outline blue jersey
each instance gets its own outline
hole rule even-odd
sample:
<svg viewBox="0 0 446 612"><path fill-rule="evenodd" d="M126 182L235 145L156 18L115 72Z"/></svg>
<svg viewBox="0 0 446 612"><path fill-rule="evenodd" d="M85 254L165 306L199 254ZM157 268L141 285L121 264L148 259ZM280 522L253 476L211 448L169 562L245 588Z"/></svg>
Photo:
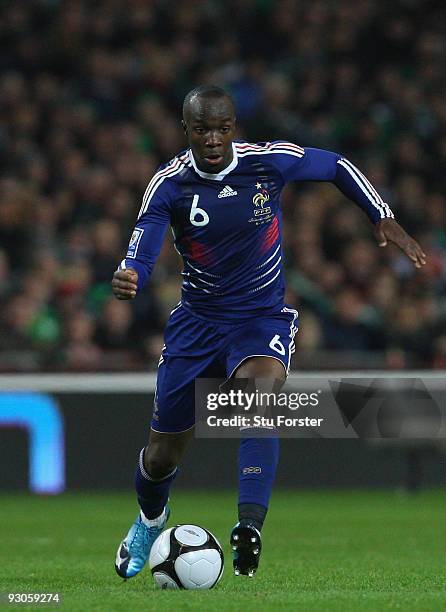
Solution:
<svg viewBox="0 0 446 612"><path fill-rule="evenodd" d="M167 227L171 226L176 248L183 259L182 305L194 314L211 320L241 322L255 316L278 312L284 307L284 285L281 238L282 228L281 193L285 184L291 181L330 181L364 210L374 224L386 217L393 217L393 213L364 175L348 160L336 153L312 148L304 148L288 142L279 141L255 144L234 141L232 163L218 174L206 173L199 170L190 149L185 150L158 170L147 187L126 256L120 268L134 268L138 273L138 289L147 282L161 248Z"/></svg>

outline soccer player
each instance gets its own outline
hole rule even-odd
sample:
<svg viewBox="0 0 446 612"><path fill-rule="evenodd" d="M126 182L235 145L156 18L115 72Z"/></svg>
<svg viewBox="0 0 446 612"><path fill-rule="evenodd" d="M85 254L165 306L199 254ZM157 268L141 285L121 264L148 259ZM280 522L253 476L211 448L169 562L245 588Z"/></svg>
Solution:
<svg viewBox="0 0 446 612"><path fill-rule="evenodd" d="M339 154L280 141L255 144L235 141L235 108L231 98L221 87L200 86L187 94L183 107L183 127L190 146L157 171L147 186L126 256L112 279L113 292L118 299L133 299L148 280L162 245L167 228L171 225L176 248L183 258L184 266L181 302L172 311L165 332L165 342L159 362L154 412L147 446L141 450L135 480L140 513L119 547L116 558L116 571L123 579L136 575L147 561L152 544L164 528L169 517L168 496L186 445L194 434L194 380L199 377L263 378L285 380L288 373L297 325L297 312L284 304L284 279L282 264L280 195L288 181L330 181L369 216L380 247L392 242L399 246L418 269L425 263L425 255L419 245L397 223L391 210L367 179L350 161ZM277 438L242 438L239 453L239 477L238 522L230 534L235 574L253 575L258 566L261 547L260 533L266 515L278 460L279 442Z"/></svg>

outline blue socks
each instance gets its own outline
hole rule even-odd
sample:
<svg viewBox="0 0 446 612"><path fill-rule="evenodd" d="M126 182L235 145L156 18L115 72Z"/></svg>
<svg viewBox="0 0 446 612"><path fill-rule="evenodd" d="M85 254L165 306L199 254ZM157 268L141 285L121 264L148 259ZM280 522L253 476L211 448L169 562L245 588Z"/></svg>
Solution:
<svg viewBox="0 0 446 612"><path fill-rule="evenodd" d="M167 503L169 494L170 487L177 474L177 467L169 474L161 479L153 479L146 471L144 465L144 453L145 449L143 448L140 453L139 460L135 476L135 486L138 498L138 502L145 517L150 520L154 519L160 516Z"/></svg>
<svg viewBox="0 0 446 612"><path fill-rule="evenodd" d="M274 481L279 457L279 439L275 437L263 438L251 438L241 439L239 450L239 519L241 523L250 520L260 530L266 515Z"/></svg>
<svg viewBox="0 0 446 612"><path fill-rule="evenodd" d="M260 530L266 515L274 481L279 457L279 439L275 437L263 438L243 438L240 443L239 452L239 522L251 521ZM139 504L144 515L147 519L152 520L160 516L167 504L170 487L177 474L177 468L162 479L153 479L145 470L143 458L145 449L141 449L135 477L135 485Z"/></svg>

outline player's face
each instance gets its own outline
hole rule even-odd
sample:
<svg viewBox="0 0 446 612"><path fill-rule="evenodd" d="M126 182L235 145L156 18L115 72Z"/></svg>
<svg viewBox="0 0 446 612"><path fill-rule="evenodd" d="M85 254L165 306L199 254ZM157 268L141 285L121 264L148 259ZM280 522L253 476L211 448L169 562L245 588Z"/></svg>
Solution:
<svg viewBox="0 0 446 612"><path fill-rule="evenodd" d="M183 123L184 128L198 168L205 172L218 173L230 164L233 156L232 143L235 131L235 118L232 104L225 98L220 99L197 99L190 107Z"/></svg>

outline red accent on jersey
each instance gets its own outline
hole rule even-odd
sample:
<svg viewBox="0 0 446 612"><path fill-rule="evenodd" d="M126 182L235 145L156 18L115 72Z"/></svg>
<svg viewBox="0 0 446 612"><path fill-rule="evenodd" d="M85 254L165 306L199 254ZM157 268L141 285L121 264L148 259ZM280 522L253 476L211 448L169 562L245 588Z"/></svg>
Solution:
<svg viewBox="0 0 446 612"><path fill-rule="evenodd" d="M191 258L193 262L206 266L211 264L213 259L210 247L207 246L193 239L188 237L184 237L181 242L184 249L184 254Z"/></svg>
<svg viewBox="0 0 446 612"><path fill-rule="evenodd" d="M275 243L279 237L279 226L278 219L276 216L270 224L268 228L263 237L263 243L261 249L262 254L266 253Z"/></svg>

